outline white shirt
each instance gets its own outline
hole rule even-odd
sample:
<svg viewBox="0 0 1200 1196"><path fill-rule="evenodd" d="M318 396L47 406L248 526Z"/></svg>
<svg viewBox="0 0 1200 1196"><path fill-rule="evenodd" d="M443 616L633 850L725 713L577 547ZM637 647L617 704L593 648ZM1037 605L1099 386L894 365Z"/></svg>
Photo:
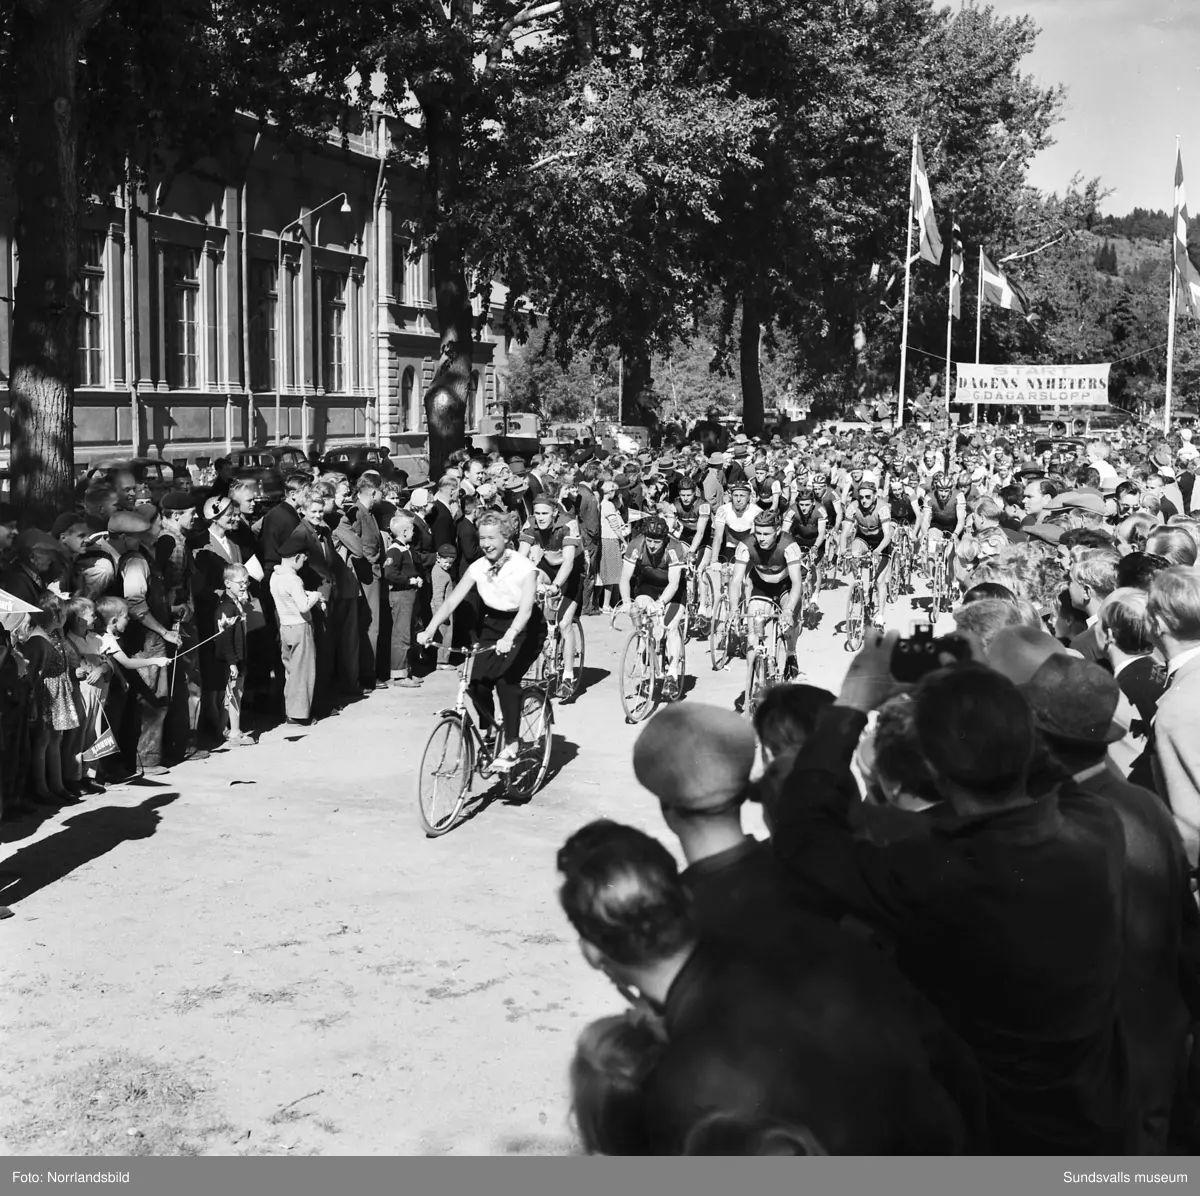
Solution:
<svg viewBox="0 0 1200 1196"><path fill-rule="evenodd" d="M527 558L512 550L508 550L499 567L494 569L492 563L485 557L478 559L469 566L466 574L472 578L483 603L492 610L514 613L520 608L524 581L531 574L537 571L537 566Z"/></svg>
<svg viewBox="0 0 1200 1196"><path fill-rule="evenodd" d="M1095 468L1100 476L1101 483L1112 482L1116 482L1119 476L1113 466L1106 459L1095 459L1090 462L1091 467Z"/></svg>

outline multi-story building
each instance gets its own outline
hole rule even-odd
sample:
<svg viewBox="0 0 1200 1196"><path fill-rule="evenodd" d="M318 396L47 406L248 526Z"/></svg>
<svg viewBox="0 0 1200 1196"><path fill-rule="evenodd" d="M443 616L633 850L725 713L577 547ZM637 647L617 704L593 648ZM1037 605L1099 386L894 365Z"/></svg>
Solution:
<svg viewBox="0 0 1200 1196"><path fill-rule="evenodd" d="M417 204L419 179L411 170L387 163L389 124L381 115L345 148L337 141L310 143L300 152L256 133L248 120L219 158L86 208L81 246L82 288L75 393L75 456L78 465L117 455L147 455L196 464L247 446L285 443L318 450L355 440L386 444L396 453L421 453L427 440L423 397L438 365L439 337L427 256L413 260L402 229ZM476 346L467 428L476 426L486 403L500 398L500 375L509 345L496 307ZM0 296L12 297L19 264L13 233L15 205L11 196L0 195ZM0 392L9 385L11 302L0 304Z"/></svg>

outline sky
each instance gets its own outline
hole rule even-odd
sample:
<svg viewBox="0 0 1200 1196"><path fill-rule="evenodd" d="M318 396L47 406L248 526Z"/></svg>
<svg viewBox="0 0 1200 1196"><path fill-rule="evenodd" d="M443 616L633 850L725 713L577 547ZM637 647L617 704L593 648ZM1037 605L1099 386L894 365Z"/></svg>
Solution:
<svg viewBox="0 0 1200 1196"><path fill-rule="evenodd" d="M1189 195L1200 195L1200 0L988 0L999 16L1032 15L1041 32L1034 52L1025 61L1025 70L1044 85L1065 83L1068 93L1062 121L1053 132L1058 143L1033 160L1028 181L1043 190L1063 192L1075 172L1087 178L1099 176L1104 187L1112 190L1102 210L1118 216L1137 208L1172 210L1175 138L1179 134L1185 172Z"/></svg>

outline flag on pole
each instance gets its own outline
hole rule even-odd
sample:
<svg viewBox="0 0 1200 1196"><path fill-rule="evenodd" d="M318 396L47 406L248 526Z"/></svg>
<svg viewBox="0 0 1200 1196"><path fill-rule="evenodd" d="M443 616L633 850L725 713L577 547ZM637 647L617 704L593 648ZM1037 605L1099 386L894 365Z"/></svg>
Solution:
<svg viewBox="0 0 1200 1196"><path fill-rule="evenodd" d="M1178 274L1178 293L1184 307L1194 318L1200 319L1200 273L1192 263L1187 248L1188 229L1188 217L1181 155L1177 150L1177 163L1175 179L1174 263Z"/></svg>
<svg viewBox="0 0 1200 1196"><path fill-rule="evenodd" d="M985 301L1005 309L1014 310L1024 315L1028 314L1028 301L1021 288L996 267L985 254L981 254L982 286L982 294Z"/></svg>
<svg viewBox="0 0 1200 1196"><path fill-rule="evenodd" d="M949 284L950 290L950 308L953 319L961 319L961 295L964 270L963 245L961 239L961 229L956 218L952 226L952 247Z"/></svg>
<svg viewBox="0 0 1200 1196"><path fill-rule="evenodd" d="M914 142L913 173L911 184L911 202L920 232L919 257L934 264L939 264L942 256L942 242L938 231L930 187L919 142Z"/></svg>

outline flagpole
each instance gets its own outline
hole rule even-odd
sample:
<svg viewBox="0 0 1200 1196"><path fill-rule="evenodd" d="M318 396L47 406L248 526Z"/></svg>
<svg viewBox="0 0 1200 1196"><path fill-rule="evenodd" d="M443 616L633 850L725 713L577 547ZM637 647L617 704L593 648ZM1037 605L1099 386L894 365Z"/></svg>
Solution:
<svg viewBox="0 0 1200 1196"><path fill-rule="evenodd" d="M977 292L977 314L976 347L975 353L977 366L981 363L981 339L983 284L983 251L981 245L979 251L979 262ZM973 406L973 424L977 426L979 417L979 405L977 401Z"/></svg>
<svg viewBox="0 0 1200 1196"><path fill-rule="evenodd" d="M906 231L905 264L905 277L899 387L897 407L896 426L897 432L903 427L904 414L908 324L910 300L910 281L912 258L913 196L913 181L915 176L918 133L915 127L913 131L909 186L910 198Z"/></svg>
<svg viewBox="0 0 1200 1196"><path fill-rule="evenodd" d="M1172 236L1169 302L1167 357L1164 409L1164 434L1169 436L1170 428L1173 375L1173 363L1176 319L1177 313L1177 287L1176 238L1178 237L1179 209L1177 192L1173 188L1173 210L1174 216ZM1176 140L1177 164L1179 160L1180 140L1178 134Z"/></svg>
<svg viewBox="0 0 1200 1196"><path fill-rule="evenodd" d="M951 383L950 379L952 346L953 313L954 293L954 266L957 243L956 222L952 216L951 226L952 232L950 266L950 278L948 290L948 309L946 347L945 403L947 417L949 420L951 401Z"/></svg>

